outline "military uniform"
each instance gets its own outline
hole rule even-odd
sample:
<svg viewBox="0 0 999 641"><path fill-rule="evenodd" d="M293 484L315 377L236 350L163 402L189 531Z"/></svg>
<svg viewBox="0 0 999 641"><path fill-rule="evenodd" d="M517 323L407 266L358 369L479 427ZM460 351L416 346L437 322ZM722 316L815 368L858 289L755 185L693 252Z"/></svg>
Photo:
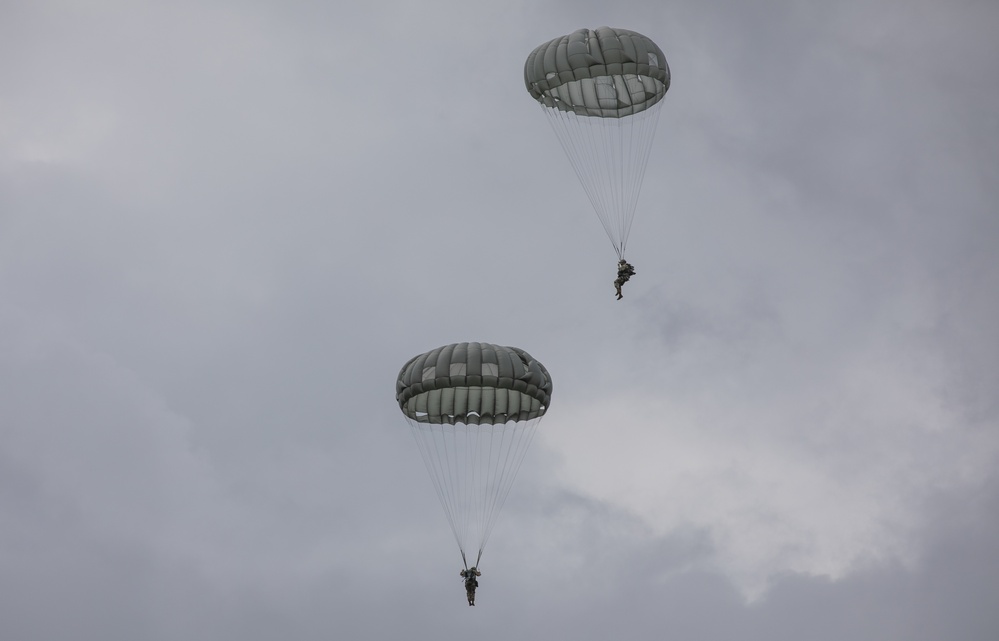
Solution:
<svg viewBox="0 0 999 641"><path fill-rule="evenodd" d="M466 580L464 582L469 606L474 606L475 595L475 591L478 586L477 576L481 576L481 572L477 570L477 568L473 566L472 568L465 570L461 570L459 574Z"/></svg>
<svg viewBox="0 0 999 641"><path fill-rule="evenodd" d="M619 300L623 298L622 289L623 284L627 282L636 273L633 266L622 258L618 264L617 278L614 282L617 298Z"/></svg>

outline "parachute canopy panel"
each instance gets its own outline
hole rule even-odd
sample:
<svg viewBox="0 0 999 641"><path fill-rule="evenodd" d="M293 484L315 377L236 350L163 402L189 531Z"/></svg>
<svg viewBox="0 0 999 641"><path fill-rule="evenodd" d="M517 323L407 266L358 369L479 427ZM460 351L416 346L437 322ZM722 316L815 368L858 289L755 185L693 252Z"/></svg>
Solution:
<svg viewBox="0 0 999 641"><path fill-rule="evenodd" d="M509 421L526 421L543 416L549 406L552 387L550 376L542 364L521 349L476 342L468 342L443 346L413 358L400 371L396 386L396 398L403 413L410 419L419 423L439 424L500 425Z"/></svg>
<svg viewBox="0 0 999 641"><path fill-rule="evenodd" d="M544 106L584 116L619 118L644 111L659 102L670 86L670 71L663 52L651 39L634 31L605 27L594 30L581 29L538 46L529 56L525 64L525 83L530 94Z"/></svg>

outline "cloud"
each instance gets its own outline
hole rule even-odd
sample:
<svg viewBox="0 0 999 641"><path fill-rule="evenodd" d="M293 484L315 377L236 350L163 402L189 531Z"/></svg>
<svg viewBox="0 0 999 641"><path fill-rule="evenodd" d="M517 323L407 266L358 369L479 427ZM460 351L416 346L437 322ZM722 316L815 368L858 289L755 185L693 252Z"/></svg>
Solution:
<svg viewBox="0 0 999 641"><path fill-rule="evenodd" d="M992 559L997 369L996 156L995 86L983 82L995 57L992 5L884 2L829 5L650 4L544 3L394 5L181 3L165 7L51 2L9 8L0 32L0 409L1 635L8 638L251 638L352 636L483 637L670 635L688 638L940 638L991 638ZM555 380L553 404L488 548L479 606L464 605L453 541L391 393L397 369L416 353L464 339L522 346L545 363ZM522 86L522 59L536 44L581 26L635 27L663 44L674 74L628 250L638 271L621 302L613 301L614 257L564 156Z"/></svg>

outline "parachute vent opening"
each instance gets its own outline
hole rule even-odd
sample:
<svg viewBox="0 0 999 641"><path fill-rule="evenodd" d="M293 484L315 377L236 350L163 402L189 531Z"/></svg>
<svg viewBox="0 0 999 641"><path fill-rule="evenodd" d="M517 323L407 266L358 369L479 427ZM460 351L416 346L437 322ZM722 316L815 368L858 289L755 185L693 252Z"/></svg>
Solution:
<svg viewBox="0 0 999 641"><path fill-rule="evenodd" d="M648 64L653 67L659 68L659 64L658 57L655 53L649 52L648 55Z"/></svg>
<svg viewBox="0 0 999 641"><path fill-rule="evenodd" d="M422 381L426 381L435 379L436 373L436 367L434 366L424 367L422 374Z"/></svg>

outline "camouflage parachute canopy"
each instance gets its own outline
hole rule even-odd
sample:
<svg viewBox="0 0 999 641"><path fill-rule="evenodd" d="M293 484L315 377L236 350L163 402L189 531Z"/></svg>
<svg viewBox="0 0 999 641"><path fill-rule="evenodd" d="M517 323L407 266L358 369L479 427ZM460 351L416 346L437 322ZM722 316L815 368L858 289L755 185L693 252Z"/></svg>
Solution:
<svg viewBox="0 0 999 641"><path fill-rule="evenodd" d="M521 349L476 342L468 342L443 346L413 358L403 366L396 383L396 398L403 413L410 419L419 423L444 424L502 424L508 421L525 421L543 416L549 406L552 387L551 378L543 365Z"/></svg>
<svg viewBox="0 0 999 641"><path fill-rule="evenodd" d="M595 30L581 29L538 46L528 57L525 66L525 84L530 94L544 106L585 116L619 118L644 111L662 99L670 86L670 72L663 52L650 38L630 30L602 27Z"/></svg>

